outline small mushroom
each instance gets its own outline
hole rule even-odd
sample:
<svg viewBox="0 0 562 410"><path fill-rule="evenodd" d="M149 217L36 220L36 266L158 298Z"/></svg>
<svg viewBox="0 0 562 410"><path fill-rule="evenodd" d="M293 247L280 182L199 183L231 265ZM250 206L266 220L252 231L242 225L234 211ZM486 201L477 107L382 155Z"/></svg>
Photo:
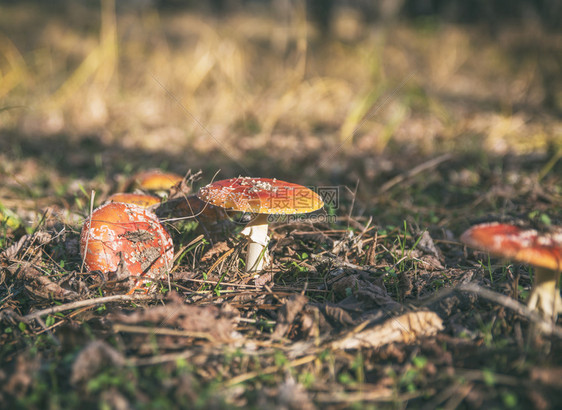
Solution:
<svg viewBox="0 0 562 410"><path fill-rule="evenodd" d="M562 312L562 301L558 287L559 278L562 268L562 232L554 233L540 234L535 230L522 228L508 224L494 223L487 223L474 226L462 234L461 239L467 245L490 253L496 256L528 264L535 267L534 286L528 300L529 308L539 311L544 317L556 320L558 313Z"/></svg>
<svg viewBox="0 0 562 410"><path fill-rule="evenodd" d="M165 194L175 185L179 183L183 180L183 177L174 173L164 172L158 169L154 169L141 172L134 175L126 182L123 190L127 191L137 189L154 193Z"/></svg>
<svg viewBox="0 0 562 410"><path fill-rule="evenodd" d="M324 205L322 200L318 194L306 187L299 185L274 179L264 178L239 177L215 182L200 189L197 196L201 199L211 204L228 210L251 213L255 216L240 233L248 237L248 248L246 258L246 272L260 272L268 261L267 246L269 242L268 229L268 215L273 214L280 215L309 213L318 210Z"/></svg>
<svg viewBox="0 0 562 410"><path fill-rule="evenodd" d="M97 208L85 222L82 229L80 241L80 251L86 268L91 271L97 270L107 273L116 271L122 260L130 274L138 277L131 292L143 285L151 279L162 279L170 269L174 257L173 243L170 235L161 224L154 213L136 205L118 202L111 202Z"/></svg>
<svg viewBox="0 0 562 410"><path fill-rule="evenodd" d="M135 193L116 193L107 198L106 203L113 202L117 202L128 203L140 206L146 208L160 203L161 199L159 197L147 194Z"/></svg>

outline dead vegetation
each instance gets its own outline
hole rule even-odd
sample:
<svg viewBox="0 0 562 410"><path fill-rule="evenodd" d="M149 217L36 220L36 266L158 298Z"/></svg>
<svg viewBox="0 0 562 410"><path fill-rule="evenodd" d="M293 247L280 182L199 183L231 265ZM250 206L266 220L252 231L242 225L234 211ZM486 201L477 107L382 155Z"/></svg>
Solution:
<svg viewBox="0 0 562 410"><path fill-rule="evenodd" d="M0 5L0 97L0 321L0 406L35 408L111 407L229 408L235 406L294 409L366 407L414 408L554 408L562 405L559 393L562 358L561 328L536 317L524 304L531 288L533 271L464 247L457 238L472 223L496 220L513 222L547 231L562 224L562 151L559 112L542 80L547 77L553 90L560 85L560 34L530 28L524 33L506 27L495 39L475 28L424 21L373 28L344 13L340 15L333 38L323 43L297 12L283 25L267 13L231 15L218 20L201 13L160 13L154 9L116 9L112 1L102 0L100 9L62 3L66 22L37 5L25 14L17 4ZM185 212L178 189L157 212L174 239L175 259L169 275L152 295L124 295L126 272L85 272L79 253L80 228L93 200L97 205L125 185L134 172L156 167L184 174L190 169L204 171L189 181L195 191L216 177L245 175L273 177L325 189L325 211L302 221L277 221L270 227L272 263L257 280L243 269L242 215L215 224L216 210L177 220L173 212Z"/></svg>

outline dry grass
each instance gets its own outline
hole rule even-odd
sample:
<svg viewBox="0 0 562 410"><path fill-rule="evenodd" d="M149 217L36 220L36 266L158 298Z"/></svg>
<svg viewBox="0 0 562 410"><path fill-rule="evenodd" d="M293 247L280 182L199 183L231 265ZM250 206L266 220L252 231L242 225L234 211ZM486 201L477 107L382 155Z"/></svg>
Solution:
<svg viewBox="0 0 562 410"><path fill-rule="evenodd" d="M54 11L38 3L0 5L0 342L0 404L37 408L48 402L51 407L120 406L339 408L356 406L448 408L494 406L518 408L560 406L559 383L562 360L559 328L538 335L535 320L520 305L530 288L532 272L465 249L455 238L475 220L506 219L548 230L562 225L561 33L547 33L536 27L506 27L491 35L480 28L426 20L367 26L351 12L339 13L332 38L325 39L307 22L301 5L282 17L265 12L239 13L219 19L203 12L161 11L102 0L101 6L61 1ZM204 170L196 187L213 179L244 175L272 177L322 187L337 187L340 194L335 223L276 224L272 227L274 264L257 284L240 270L241 241L235 232L200 231L193 221L170 224L178 253L169 282L161 285L161 295L135 300L115 294L102 275L81 273L76 241L94 189L98 204L136 171L156 167L182 173Z"/></svg>

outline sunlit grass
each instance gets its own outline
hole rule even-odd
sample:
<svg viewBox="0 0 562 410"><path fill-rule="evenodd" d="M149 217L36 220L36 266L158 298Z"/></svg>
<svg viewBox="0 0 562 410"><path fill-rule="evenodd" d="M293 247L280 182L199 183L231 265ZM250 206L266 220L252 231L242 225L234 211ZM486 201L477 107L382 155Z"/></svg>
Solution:
<svg viewBox="0 0 562 410"><path fill-rule="evenodd" d="M16 129L36 136L61 132L79 136L103 132L103 141L150 151L187 149L204 154L221 147L237 159L269 143L290 153L296 148L287 146L279 136L308 139L311 153L326 146L345 151L359 148L376 156L393 147L413 146L428 154L443 147L455 148L467 134L479 135L483 147L500 153L508 151L543 151L558 137L552 133L553 122L538 120L512 107L520 101L538 100L542 92L531 72L537 68L529 58L513 73L509 49L490 42L478 31L433 22L433 28L399 25L372 28L345 15L347 32L336 32L332 42L320 42L318 34L297 9L287 20L268 15L237 14L218 20L200 13L179 12L171 15L151 9L116 11L114 1L103 0L99 9L74 6L76 18L90 17L89 30L81 29L77 22L66 27L54 20L45 27L29 27L36 42L23 46L18 33L3 33L0 37L1 95L6 106L23 105L27 109L2 111L2 128ZM3 7L4 20L18 8ZM484 113L488 104L496 105L495 113Z"/></svg>

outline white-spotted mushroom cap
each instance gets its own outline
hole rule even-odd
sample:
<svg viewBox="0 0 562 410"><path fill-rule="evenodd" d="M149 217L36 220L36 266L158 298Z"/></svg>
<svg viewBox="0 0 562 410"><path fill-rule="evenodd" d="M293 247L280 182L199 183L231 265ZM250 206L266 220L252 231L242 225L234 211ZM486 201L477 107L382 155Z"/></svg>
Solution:
<svg viewBox="0 0 562 410"><path fill-rule="evenodd" d="M534 266L556 271L562 271L562 232L541 234L532 229L523 229L513 225L497 223L487 223L473 226L462 234L461 239L464 243L474 248L486 251L496 256L521 262Z"/></svg>
<svg viewBox="0 0 562 410"><path fill-rule="evenodd" d="M321 208L324 204L319 195L310 189L300 185L274 179L264 178L240 177L214 182L200 189L197 196L210 204L234 211L247 212L258 214L300 214L313 212Z"/></svg>
<svg viewBox="0 0 562 410"><path fill-rule="evenodd" d="M174 253L172 239L153 212L136 205L118 202L111 202L97 208L85 222L82 229L80 243L80 249L86 268L91 271L96 270L104 272L111 272L116 270L122 258L131 275L138 276L148 279L162 279L172 264Z"/></svg>

